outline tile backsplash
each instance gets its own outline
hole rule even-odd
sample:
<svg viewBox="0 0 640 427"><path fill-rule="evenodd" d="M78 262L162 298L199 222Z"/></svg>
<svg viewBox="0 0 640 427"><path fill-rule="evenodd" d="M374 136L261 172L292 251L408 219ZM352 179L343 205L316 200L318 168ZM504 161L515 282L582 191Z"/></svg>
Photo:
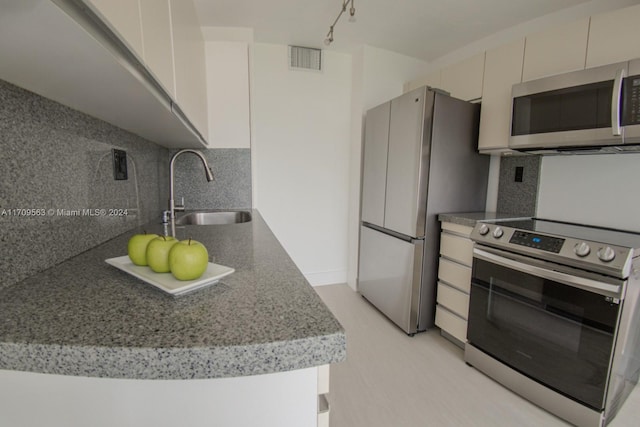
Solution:
<svg viewBox="0 0 640 427"><path fill-rule="evenodd" d="M178 202L183 198L186 210L205 209L250 209L252 204L251 197L251 156L250 149L210 149L203 152L214 175L214 182L207 182L201 160L197 156L186 153L177 158L174 165L175 181L175 197Z"/></svg>
<svg viewBox="0 0 640 427"><path fill-rule="evenodd" d="M0 269L1 275L0 287L10 285L38 271L45 269L137 226L159 217L160 210L165 207L168 184L168 150L140 137L3 81L0 81L0 192ZM124 149L127 154L128 179L120 181L114 179L112 148Z"/></svg>
<svg viewBox="0 0 640 427"><path fill-rule="evenodd" d="M498 189L497 211L502 213L529 216L535 216L540 173L541 157L537 155L515 155L502 157L500 161L500 169Z"/></svg>
<svg viewBox="0 0 640 427"><path fill-rule="evenodd" d="M142 224L160 220L160 211L167 209L169 194L169 163L172 152L148 140L1 80L0 81L0 288L13 284L37 272L48 268ZM202 149L214 173L215 181L207 184L199 158L185 153L176 162L176 196L185 198L187 209L251 209L251 170L250 149ZM113 148L126 151L128 180L114 180Z"/></svg>

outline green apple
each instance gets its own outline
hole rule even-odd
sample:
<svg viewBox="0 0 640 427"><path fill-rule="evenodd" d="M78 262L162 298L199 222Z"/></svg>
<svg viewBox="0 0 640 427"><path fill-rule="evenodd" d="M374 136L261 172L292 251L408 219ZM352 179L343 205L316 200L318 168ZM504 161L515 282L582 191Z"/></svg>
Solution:
<svg viewBox="0 0 640 427"><path fill-rule="evenodd" d="M146 255L146 251L148 243L153 239L160 236L157 234L147 234L146 232L143 234L136 234L129 239L127 247L129 257L134 264L140 266L148 266Z"/></svg>
<svg viewBox="0 0 640 427"><path fill-rule="evenodd" d="M197 279L206 271L208 264L208 252L205 246L201 243L191 239L181 241L172 247L169 253L169 264L171 272L176 279L181 280L193 280Z"/></svg>
<svg viewBox="0 0 640 427"><path fill-rule="evenodd" d="M172 247L179 242L174 237L168 236L160 236L151 240L147 246L146 253L147 263L152 270L157 273L166 273L170 271L169 262L169 253Z"/></svg>

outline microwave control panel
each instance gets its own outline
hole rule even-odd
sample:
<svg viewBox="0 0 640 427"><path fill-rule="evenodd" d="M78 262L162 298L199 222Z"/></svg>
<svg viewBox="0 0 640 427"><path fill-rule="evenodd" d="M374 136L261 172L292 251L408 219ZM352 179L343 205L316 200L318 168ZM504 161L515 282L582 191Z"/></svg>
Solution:
<svg viewBox="0 0 640 427"><path fill-rule="evenodd" d="M533 248L555 253L559 253L565 240L565 239L541 235L520 230L515 230L509 242L510 243Z"/></svg>
<svg viewBox="0 0 640 427"><path fill-rule="evenodd" d="M625 78L623 83L622 110L622 125L635 125L640 124L640 75L636 75Z"/></svg>

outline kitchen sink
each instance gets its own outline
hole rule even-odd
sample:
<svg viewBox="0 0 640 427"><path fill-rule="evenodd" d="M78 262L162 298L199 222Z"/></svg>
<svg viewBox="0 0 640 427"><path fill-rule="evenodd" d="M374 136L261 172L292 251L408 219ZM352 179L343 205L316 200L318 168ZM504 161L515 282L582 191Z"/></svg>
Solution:
<svg viewBox="0 0 640 427"><path fill-rule="evenodd" d="M187 213L177 218L175 224L180 226L181 225L222 225L243 223L251 221L252 217L250 211L196 211L194 212Z"/></svg>

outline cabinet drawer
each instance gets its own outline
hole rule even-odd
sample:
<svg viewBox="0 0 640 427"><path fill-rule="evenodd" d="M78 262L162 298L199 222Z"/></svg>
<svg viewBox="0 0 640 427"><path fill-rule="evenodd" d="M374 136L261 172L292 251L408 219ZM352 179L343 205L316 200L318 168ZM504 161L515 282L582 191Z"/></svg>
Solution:
<svg viewBox="0 0 640 427"><path fill-rule="evenodd" d="M437 303L445 307L454 313L466 319L468 318L469 302L469 295L462 292L449 286L439 282L437 292Z"/></svg>
<svg viewBox="0 0 640 427"><path fill-rule="evenodd" d="M435 324L443 330L465 344L466 341L467 325L467 321L450 312L439 305L436 308Z"/></svg>
<svg viewBox="0 0 640 427"><path fill-rule="evenodd" d="M445 258L440 257L439 262L438 278L450 285L468 294L470 293L471 267L456 263Z"/></svg>
<svg viewBox="0 0 640 427"><path fill-rule="evenodd" d="M473 232L473 227L471 227L459 224L448 222L442 222L441 227L443 231L448 231L453 233L462 235L466 237L470 237L472 230Z"/></svg>
<svg viewBox="0 0 640 427"><path fill-rule="evenodd" d="M453 260L455 260L467 266L471 267L473 254L473 242L469 239L445 233L441 233L440 254Z"/></svg>

